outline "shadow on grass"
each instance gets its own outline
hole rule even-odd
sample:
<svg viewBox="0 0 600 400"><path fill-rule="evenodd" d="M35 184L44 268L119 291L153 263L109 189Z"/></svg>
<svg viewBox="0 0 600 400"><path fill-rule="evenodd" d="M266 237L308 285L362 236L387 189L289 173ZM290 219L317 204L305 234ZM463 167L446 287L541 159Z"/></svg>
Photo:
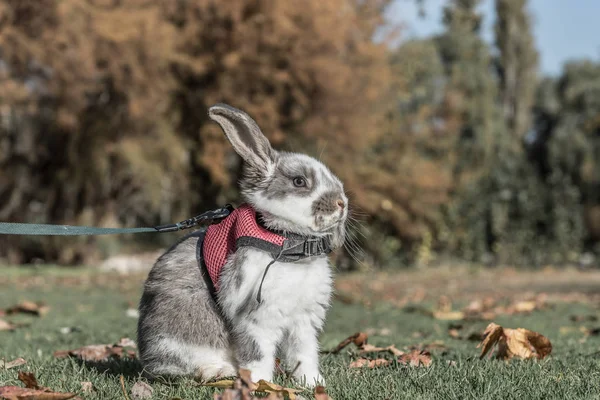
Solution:
<svg viewBox="0 0 600 400"><path fill-rule="evenodd" d="M122 375L126 380L136 380L143 378L152 383L159 383L171 386L176 386L187 379L181 377L173 376L154 376L144 370L139 360L134 358L112 359L101 361L92 361L75 358L73 359L78 365L83 366L88 369L93 370L101 374L118 378Z"/></svg>
<svg viewBox="0 0 600 400"><path fill-rule="evenodd" d="M122 375L126 378L137 378L143 375L143 368L139 360L130 358L116 359L112 359L101 361L89 361L73 358L76 363L89 369L97 371L98 373L110 376L118 377Z"/></svg>

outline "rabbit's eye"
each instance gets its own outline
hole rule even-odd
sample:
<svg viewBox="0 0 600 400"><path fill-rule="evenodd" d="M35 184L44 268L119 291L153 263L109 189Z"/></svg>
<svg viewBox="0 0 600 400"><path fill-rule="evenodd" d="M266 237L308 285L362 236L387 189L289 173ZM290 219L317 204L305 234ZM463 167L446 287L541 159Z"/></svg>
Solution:
<svg viewBox="0 0 600 400"><path fill-rule="evenodd" d="M306 182L305 178L301 177L295 177L294 179L293 177L293 182L294 186L299 187L304 187L306 186Z"/></svg>

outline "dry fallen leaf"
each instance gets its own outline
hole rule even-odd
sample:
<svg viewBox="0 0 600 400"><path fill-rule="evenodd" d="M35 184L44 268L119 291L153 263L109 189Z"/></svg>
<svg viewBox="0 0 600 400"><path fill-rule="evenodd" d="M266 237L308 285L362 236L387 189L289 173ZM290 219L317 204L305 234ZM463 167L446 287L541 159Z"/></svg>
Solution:
<svg viewBox="0 0 600 400"><path fill-rule="evenodd" d="M64 400L73 398L77 395L73 393L69 393L53 392L50 388L41 387L38 383L33 373L31 373L20 371L18 374L18 379L25 384L25 388L14 386L4 386L0 387L0 399L11 400Z"/></svg>
<svg viewBox="0 0 600 400"><path fill-rule="evenodd" d="M112 345L103 344L97 345L89 345L78 349L70 350L60 350L54 352L54 357L61 358L70 356L79 358L85 361L103 361L113 357L118 359L126 357L135 358L137 353L130 348L135 348L135 343L130 339L124 338L119 341L119 343Z"/></svg>
<svg viewBox="0 0 600 400"><path fill-rule="evenodd" d="M12 331L14 330L19 326L2 319L0 319L0 331Z"/></svg>
<svg viewBox="0 0 600 400"><path fill-rule="evenodd" d="M84 393L92 393L96 391L95 387L94 387L92 382L86 381L82 382L80 382L83 394Z"/></svg>
<svg viewBox="0 0 600 400"><path fill-rule="evenodd" d="M482 347L482 352L480 358L482 358L497 345L498 347L496 357L503 359L509 359L516 357L525 359L534 358L542 359L552 352L552 347L551 342L541 334L521 328L516 329L504 328L494 323L490 323L484 332L484 339L476 348Z"/></svg>
<svg viewBox="0 0 600 400"><path fill-rule="evenodd" d="M27 361L22 358L18 358L14 360L9 362L2 360L0 360L0 368L9 369L20 366L26 363Z"/></svg>
<svg viewBox="0 0 600 400"><path fill-rule="evenodd" d="M315 400L333 400L328 395L326 392L325 388L322 386L316 386L314 390L314 392Z"/></svg>
<svg viewBox="0 0 600 400"><path fill-rule="evenodd" d="M137 348L137 346L135 342L132 339L128 338L121 338L117 344L116 345L116 346L125 347Z"/></svg>
<svg viewBox="0 0 600 400"><path fill-rule="evenodd" d="M141 400L146 399L152 397L153 391L154 389L148 383L141 381L136 381L131 390L131 397L136 400Z"/></svg>
<svg viewBox="0 0 600 400"><path fill-rule="evenodd" d="M252 382L251 375L251 371L247 369L239 369L238 374L242 384L250 388L254 387L254 383Z"/></svg>
<svg viewBox="0 0 600 400"><path fill-rule="evenodd" d="M8 315L19 313L32 314L30 315L42 316L46 315L51 308L43 302L37 302L25 301L13 306L6 309L5 312Z"/></svg>
<svg viewBox="0 0 600 400"><path fill-rule="evenodd" d="M251 396L251 392L255 391L269 393L269 395L265 398L274 400L288 398L292 400L296 399L296 393L301 391L296 389L286 388L276 384L262 380L257 383L251 382L251 374L249 370L243 369L238 370L238 378L234 381L228 380L224 380L206 384L202 386L221 387L228 387L223 393L214 395L214 400L253 400L258 398Z"/></svg>
<svg viewBox="0 0 600 400"><path fill-rule="evenodd" d="M296 400L296 393L301 391L296 389L286 388L281 386L261 379L258 381L257 385L254 390L254 391L270 393L278 393L282 394L287 397L291 400Z"/></svg>
<svg viewBox="0 0 600 400"><path fill-rule="evenodd" d="M38 384L37 379L36 379L34 374L30 372L20 371L18 373L18 379L24 384L26 388L31 389L36 389L49 390L48 388L42 387Z"/></svg>
<svg viewBox="0 0 600 400"><path fill-rule="evenodd" d="M430 366L432 362L431 355L428 351L424 350L413 350L412 352L401 355L398 359L399 363L416 367L424 366L426 367Z"/></svg>
<svg viewBox="0 0 600 400"><path fill-rule="evenodd" d="M368 336L365 332L358 332L353 335L347 338L338 344L334 349L328 351L324 351L321 353L333 354L337 353L351 343L353 343L359 347L363 346L367 342Z"/></svg>
<svg viewBox="0 0 600 400"><path fill-rule="evenodd" d="M379 358L380 359L371 360L363 358L360 358L350 363L349 367L352 368L360 368L364 367L373 368L383 366L387 366L391 364L393 362L390 360Z"/></svg>
<svg viewBox="0 0 600 400"><path fill-rule="evenodd" d="M212 382L202 383L201 386L213 387L218 388L224 389L233 388L235 381L233 380L227 379L225 380L221 380Z"/></svg>
<svg viewBox="0 0 600 400"><path fill-rule="evenodd" d="M462 311L437 311L433 312L433 314L434 319L450 321L455 320L461 320L465 318L465 313Z"/></svg>
<svg viewBox="0 0 600 400"><path fill-rule="evenodd" d="M365 345L361 346L359 354L362 354L372 352L389 352L397 356L400 356L404 354L404 352L396 348L395 345L391 345L386 347L378 347L368 344L363 344Z"/></svg>
<svg viewBox="0 0 600 400"><path fill-rule="evenodd" d="M74 398L77 395L74 393L67 393L47 391L35 389L31 389L14 386L2 386L0 389L0 399L11 400L65 400Z"/></svg>
<svg viewBox="0 0 600 400"><path fill-rule="evenodd" d="M513 307L515 313L526 313L531 312L537 308L538 304L534 301L520 301L516 303L515 303Z"/></svg>

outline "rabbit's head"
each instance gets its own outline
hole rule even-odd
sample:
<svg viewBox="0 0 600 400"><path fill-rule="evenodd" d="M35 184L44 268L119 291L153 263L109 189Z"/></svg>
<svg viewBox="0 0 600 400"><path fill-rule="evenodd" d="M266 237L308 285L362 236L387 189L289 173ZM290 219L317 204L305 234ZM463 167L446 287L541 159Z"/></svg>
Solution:
<svg viewBox="0 0 600 400"><path fill-rule="evenodd" d="M220 125L234 149L244 161L243 174L240 183L243 197L257 211L266 227L307 236L328 236L333 248L338 248L343 244L345 236L345 224L348 213L348 200L341 181L322 163L307 155L274 150L254 120L242 111L224 104L217 104L209 109L209 116Z"/></svg>

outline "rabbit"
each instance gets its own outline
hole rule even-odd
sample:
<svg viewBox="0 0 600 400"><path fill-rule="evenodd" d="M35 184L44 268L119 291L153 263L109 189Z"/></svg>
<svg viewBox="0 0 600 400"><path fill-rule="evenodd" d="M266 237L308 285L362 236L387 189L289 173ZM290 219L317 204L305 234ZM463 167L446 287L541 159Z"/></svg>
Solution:
<svg viewBox="0 0 600 400"><path fill-rule="evenodd" d="M277 354L298 382L311 386L325 383L319 369L319 350L318 335L322 329L331 298L333 279L327 254L306 257L292 262L280 261L267 252L250 246L239 247L227 257L219 276L218 291L206 270L200 267L197 256L197 240L206 232L201 229L185 237L160 256L149 273L139 305L138 345L141 362L148 376L191 376L204 381L236 375L239 368L249 369L254 383L261 379L272 382ZM224 104L216 104L209 109L209 118L219 124L235 151L243 159L243 172L239 183L243 199L255 213L265 229L299 237L327 238L332 251L342 246L345 239L348 200L342 183L325 165L308 155L274 150L254 120L243 111Z"/></svg>

